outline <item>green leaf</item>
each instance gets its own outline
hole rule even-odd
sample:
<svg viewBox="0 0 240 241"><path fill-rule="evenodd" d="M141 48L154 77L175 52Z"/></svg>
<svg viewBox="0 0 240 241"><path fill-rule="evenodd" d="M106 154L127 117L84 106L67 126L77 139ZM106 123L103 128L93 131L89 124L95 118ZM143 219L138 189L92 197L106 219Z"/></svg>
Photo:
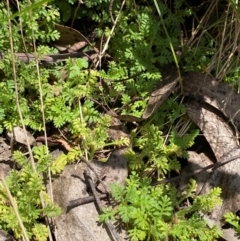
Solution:
<svg viewBox="0 0 240 241"><path fill-rule="evenodd" d="M45 225L36 223L33 229L32 229L34 237L35 235L36 240L41 241L47 241L48 239L48 229Z"/></svg>
<svg viewBox="0 0 240 241"><path fill-rule="evenodd" d="M113 197L116 201L120 201L123 200L126 192L124 189L126 188L124 186L120 184L113 183L110 185L111 191L111 193Z"/></svg>
<svg viewBox="0 0 240 241"><path fill-rule="evenodd" d="M164 195L165 196L162 196L158 202L159 206L159 209L158 207L160 214L160 215L165 216L166 216L170 217L172 214L173 209L171 200L170 199L168 196Z"/></svg>
<svg viewBox="0 0 240 241"><path fill-rule="evenodd" d="M67 154L66 156L63 152L60 156L58 156L51 166L51 171L53 174L57 174L61 172L63 170L67 163Z"/></svg>
<svg viewBox="0 0 240 241"><path fill-rule="evenodd" d="M231 212L229 212L225 214L224 217L227 223L231 224L238 232L239 234L240 232L240 224L239 226L240 217L238 216L237 216Z"/></svg>
<svg viewBox="0 0 240 241"><path fill-rule="evenodd" d="M63 1L58 1L57 4L58 5L60 9L62 14L63 14L63 22L67 22L70 19L71 15L71 8L72 10L71 4L70 6L67 2Z"/></svg>
<svg viewBox="0 0 240 241"><path fill-rule="evenodd" d="M76 61L78 66L80 69L84 68L88 68L88 63L85 59L81 58L78 58Z"/></svg>
<svg viewBox="0 0 240 241"><path fill-rule="evenodd" d="M134 228L129 230L128 233L129 231L129 235L131 239L131 241L134 241L145 240L146 236L146 232L142 230L138 229L135 227Z"/></svg>
<svg viewBox="0 0 240 241"><path fill-rule="evenodd" d="M109 208L105 209L107 208L102 208L102 212L99 216L99 220L100 222L104 222L106 223L110 221L111 219L112 221L115 220L115 217L114 217L116 213L115 209L114 211L110 206Z"/></svg>
<svg viewBox="0 0 240 241"><path fill-rule="evenodd" d="M121 220L122 218L123 222L128 223L130 220L132 214L130 213L134 211L134 208L130 206L130 207L124 205L120 205L118 209L118 212L121 217Z"/></svg>

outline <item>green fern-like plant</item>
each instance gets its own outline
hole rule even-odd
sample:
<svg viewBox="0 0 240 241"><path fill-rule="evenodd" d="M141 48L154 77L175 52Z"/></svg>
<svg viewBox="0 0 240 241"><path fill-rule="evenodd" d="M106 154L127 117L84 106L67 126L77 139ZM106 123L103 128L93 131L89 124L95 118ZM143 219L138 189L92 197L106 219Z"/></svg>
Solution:
<svg viewBox="0 0 240 241"><path fill-rule="evenodd" d="M183 158L187 158L187 149L194 144L194 140L199 133L199 130L193 129L186 131L184 135L180 135L178 131L174 126L175 121L185 114L185 108L175 100L169 98L161 107L159 111L160 114L156 113L153 118L150 124L145 124L139 129L133 130L131 134L132 138L132 148L127 151L125 155L129 161L129 165L132 170L143 171L157 172L158 178L161 179L169 172L173 170L180 170L181 166L178 160L179 157ZM170 132L167 140L164 136L166 122L167 123L171 123L173 127Z"/></svg>
<svg viewBox="0 0 240 241"><path fill-rule="evenodd" d="M176 209L180 204L181 196L176 190L176 189L168 185L160 185L156 187L151 186L151 178L140 178L134 171L126 182L127 183L126 187L120 185L114 184L111 187L111 193L115 201L119 204L116 209L104 209L102 214L100 216L100 221L106 221L120 217L120 219L129 233L130 239L134 241L145 240L154 240L158 241L171 239L176 240L215 240L221 234L217 227L209 228L206 221L201 217L198 211L205 213L209 211L215 206L221 203L220 195L221 191L220 189L214 189L208 194L197 197L191 206L177 212ZM194 197L194 189L197 185L193 183L187 187L186 193L189 194L183 198Z"/></svg>
<svg viewBox="0 0 240 241"><path fill-rule="evenodd" d="M238 234L239 236L240 234L240 217L237 215L231 212L230 212L228 213L227 213L224 215L225 221L231 225Z"/></svg>
<svg viewBox="0 0 240 241"><path fill-rule="evenodd" d="M51 157L46 154L46 147L43 146L33 148L33 153L36 161L38 161L36 172L32 172L32 167L27 158L19 151L14 152L14 159L16 160L17 164L21 166L21 170L11 170L9 174L6 178L6 182L16 205L20 216L29 238L44 241L46 241L48 237L48 229L44 223L39 223L39 220L45 217L52 217L60 214L61 210L57 205L53 204L46 190L43 180L43 174L47 172L48 168L51 164ZM7 193L1 182L0 185L0 228L7 231L12 232L17 239L20 239L23 235L14 211L9 202ZM46 204L42 208L39 194L41 194L45 203Z"/></svg>

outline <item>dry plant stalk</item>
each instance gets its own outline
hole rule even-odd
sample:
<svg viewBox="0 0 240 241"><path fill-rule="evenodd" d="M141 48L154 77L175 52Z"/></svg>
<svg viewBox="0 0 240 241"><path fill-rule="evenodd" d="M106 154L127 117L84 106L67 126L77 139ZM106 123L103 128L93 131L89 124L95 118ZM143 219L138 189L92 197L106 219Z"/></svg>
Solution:
<svg viewBox="0 0 240 241"><path fill-rule="evenodd" d="M12 196L7 184L5 180L4 175L2 171L0 171L0 179L2 182L2 184L7 193L7 196L10 202L16 216L20 227L22 231L24 239L26 240L24 241L29 241L29 239L25 228L21 218L19 214L18 208L16 202L14 200L13 196Z"/></svg>
<svg viewBox="0 0 240 241"><path fill-rule="evenodd" d="M36 167L32 151L27 134L21 109L19 101L19 97L18 93L19 91L18 87L16 70L15 63L15 57L13 45L12 30L11 25L9 0L7 0L7 12L8 16L9 32L9 37L11 53L12 61L12 67L14 82L16 98L16 103L22 127L24 131L25 136L30 157L31 162L33 171L36 172ZM43 101L41 84L39 68L36 49L34 33L33 35L33 28L32 30L33 44L36 57L36 66L39 83L40 95L41 104L43 120L44 129L44 133L47 141L45 124L44 107ZM46 222L47 224L50 241L54 240L53 239L50 229L48 220L46 217ZM45 207L45 205L43 197L41 192L39 193L42 207ZM23 234L26 240L27 241L28 241L28 237L27 236L26 231L23 231ZM23 228L24 228L23 223L18 218L19 225ZM30 9L30 15L32 19L32 12ZM31 6L31 4L30 0L28 2L29 6ZM19 5L18 0L17 0L17 4ZM53 197L51 195L52 199L53 201ZM49 172L50 174L50 170L49 168ZM50 177L50 181L51 183L51 179ZM15 209L14 205L13 208Z"/></svg>

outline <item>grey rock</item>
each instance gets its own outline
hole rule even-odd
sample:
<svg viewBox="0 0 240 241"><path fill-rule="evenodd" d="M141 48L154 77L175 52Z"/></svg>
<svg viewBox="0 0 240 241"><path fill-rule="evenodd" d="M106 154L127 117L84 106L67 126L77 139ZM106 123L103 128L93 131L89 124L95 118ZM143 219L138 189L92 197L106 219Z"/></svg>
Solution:
<svg viewBox="0 0 240 241"><path fill-rule="evenodd" d="M79 163L78 165L74 164L66 167L63 172L53 183L53 191L54 201L62 207L63 212L61 216L57 217L54 221L56 229L55 230L55 234L57 241L63 241L67 240L76 241L108 241L113 240L106 229L105 225L99 224L98 219L98 213L94 203L85 204L74 208L67 212L67 206L70 201L80 198L88 197L89 196L83 173L87 166L85 163ZM115 150L111 155L109 159L106 163L92 162L90 164L99 175L106 169L104 183L109 191L110 188L110 183L116 182L124 184L128 174L126 159L122 155L125 150ZM94 182L97 180L94 173L91 171L90 173ZM103 191L104 190L100 183L97 188ZM126 232L122 231L122 236L126 238ZM105 205L103 201L101 205Z"/></svg>
<svg viewBox="0 0 240 241"><path fill-rule="evenodd" d="M3 230L0 230L0 241L15 241L12 236Z"/></svg>

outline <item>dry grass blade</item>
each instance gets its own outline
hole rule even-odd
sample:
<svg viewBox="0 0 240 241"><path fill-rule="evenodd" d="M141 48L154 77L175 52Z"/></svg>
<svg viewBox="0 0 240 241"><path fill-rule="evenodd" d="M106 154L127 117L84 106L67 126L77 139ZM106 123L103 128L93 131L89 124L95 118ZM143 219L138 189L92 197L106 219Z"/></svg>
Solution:
<svg viewBox="0 0 240 241"><path fill-rule="evenodd" d="M230 3L227 10L225 14L224 12L225 17L223 27L223 29L219 31L222 32L222 36L219 36L220 50L216 51L215 56L214 56L210 65L210 70L212 66L217 66L216 73L216 77L219 79L223 79L231 70L233 66L238 66L239 60L240 59L234 57L237 52L239 56L238 51L239 47L240 27L239 17L235 11L231 8Z"/></svg>
<svg viewBox="0 0 240 241"><path fill-rule="evenodd" d="M14 83L16 98L16 102L17 108L21 122L24 132L27 145L30 156L32 167L34 172L35 171L36 173L36 167L35 165L33 156L29 141L27 137L26 127L25 126L23 117L21 109L19 100L19 96L18 94L19 92L17 80L17 76L15 63L15 59L14 48L13 49L14 43L13 45L12 31L10 17L10 12L9 1L7 0L7 9L8 15L9 33L9 37L11 53L12 61L12 69L13 73Z"/></svg>
<svg viewBox="0 0 240 241"><path fill-rule="evenodd" d="M239 42L240 30L239 11L237 7L237 3L232 2L234 1L229 1L229 3L223 3L219 1L210 1L209 3L205 3L205 13L198 23L197 27L192 30L191 36L188 40L186 45L190 48L197 48L201 42L202 38L207 37L209 46L204 46L208 52L207 47L210 51L214 49L213 56L211 53L211 58L210 62L208 66L204 66L204 71L208 73L214 73L215 77L221 80L223 79L236 68L239 64ZM203 46L199 46L200 49Z"/></svg>
<svg viewBox="0 0 240 241"><path fill-rule="evenodd" d="M29 241L29 239L25 228L22 221L21 217L20 217L17 205L14 200L13 196L12 196L7 184L5 180L4 175L2 171L0 171L0 179L2 182L2 184L7 193L7 196L10 202L16 216L18 221L18 223L22 231L23 237L25 241Z"/></svg>
<svg viewBox="0 0 240 241"><path fill-rule="evenodd" d="M196 28L192 30L192 34L190 39L188 40L187 45L187 46L192 47L199 42L202 35L205 34L205 33L208 28L204 26L208 26L208 22L209 18L212 14L214 10L215 10L217 6L219 1L211 1L209 6L208 6L206 11L204 15L199 22ZM195 37L200 33L200 38ZM201 30L203 30L202 34L201 31Z"/></svg>
<svg viewBox="0 0 240 241"><path fill-rule="evenodd" d="M116 18L114 22L113 26L111 30L110 35L107 40L102 51L101 51L99 56L99 60L96 64L96 68L100 63L101 66L101 58L104 54L106 51L108 47L108 45L110 41L112 35L116 27L120 14L125 4L126 0L123 0L122 4L120 8L119 13Z"/></svg>
<svg viewBox="0 0 240 241"><path fill-rule="evenodd" d="M41 79L40 75L39 64L37 56L37 51L35 38L34 33L33 26L31 26L32 34L32 40L34 50L36 67L37 75L38 79L39 91L41 107L42 117L44 132L45 139L46 143L46 146L48 147L47 139L46 122L44 109L43 96ZM51 201L53 202L52 182L51 177L51 171L49 166L48 170L49 186ZM49 221L48 217L45 217L45 220L47 225L49 237L50 241L54 240L53 239L52 234L50 228ZM41 192L40 191L40 195L41 203L42 207L45 207L45 203ZM32 10L30 10L30 17L33 21L32 13ZM28 1L29 6L31 6L31 1L29 0ZM47 150L47 151L46 155L50 154L48 152L48 148L45 149Z"/></svg>
<svg viewBox="0 0 240 241"><path fill-rule="evenodd" d="M11 24L10 17L11 19L10 12L9 1L7 0L8 21L9 27L9 36L11 52L12 62L12 67L14 82L16 98L16 103L19 115L24 132L25 136L32 166L33 171L36 172L36 167L31 147L29 141L27 137L26 127L25 126L23 117L20 105L18 93L19 92L18 88L17 77L15 62L15 57L13 45L13 41ZM47 140L47 138L45 124L44 108L43 101L41 85L39 67L38 62L36 49L35 40L33 32L32 31L33 43L34 49L36 57L36 67L39 83L40 94L41 106L43 119L44 133ZM43 208L45 206L44 201L42 194L43 193L39 193L40 197L42 206ZM49 225L48 226L48 231L50 240L53 240ZM20 226L22 226L23 225L19 219L18 221ZM29 6L31 6L31 2L29 0L28 2ZM32 17L31 7L30 9L30 16ZM46 220L47 222L48 224L48 220ZM28 239L29 238L25 239L28 240Z"/></svg>

